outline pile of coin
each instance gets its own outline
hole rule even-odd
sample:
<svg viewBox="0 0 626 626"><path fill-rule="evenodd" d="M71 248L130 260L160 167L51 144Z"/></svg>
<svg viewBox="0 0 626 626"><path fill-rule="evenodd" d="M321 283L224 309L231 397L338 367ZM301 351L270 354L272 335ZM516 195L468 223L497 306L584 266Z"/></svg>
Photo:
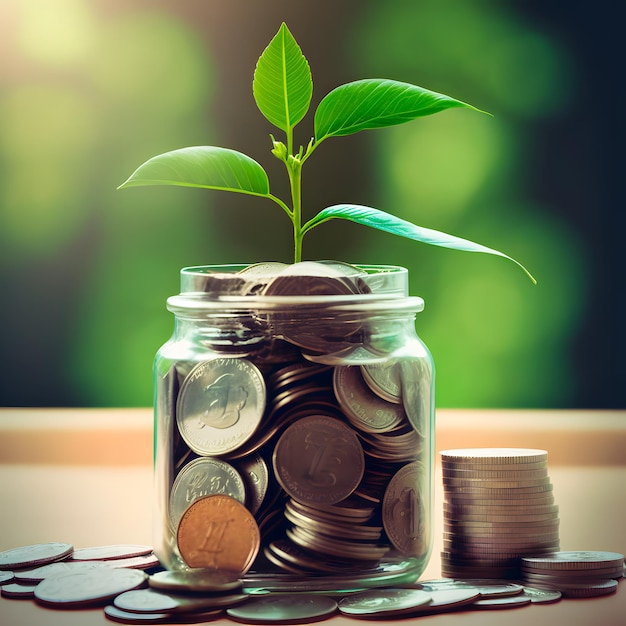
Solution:
<svg viewBox="0 0 626 626"><path fill-rule="evenodd" d="M547 470L547 452L543 450L511 448L472 448L441 451L444 493L444 548L441 555L443 575L456 577L499 578L515 579L520 577L520 558L529 555L544 555L560 550L558 506L554 504L553 488Z"/></svg>
<svg viewBox="0 0 626 626"><path fill-rule="evenodd" d="M520 560L523 580L529 584L542 589L557 590L567 597L593 597L613 593L617 588L617 581L624 576L624 555L619 553L602 551L562 551L542 556L524 557Z"/></svg>
<svg viewBox="0 0 626 626"><path fill-rule="evenodd" d="M255 312L255 323L267 323L271 330L269 342L233 343L227 351L211 334L205 361L176 361L162 379L158 414L170 430L157 454L158 473L165 466L162 482L168 526L164 544L177 546L185 566L216 566L216 550L206 549L218 528L195 532L195 541L204 545L201 559L187 540L191 535L188 514L197 501L216 495L228 496L244 506L253 516L261 540L257 558L245 560L244 574L249 568L279 570L296 575L376 570L382 560L414 558L424 567L430 544L429 502L430 466L431 373L421 352L399 358L388 358L388 352L402 337L396 320L376 319L371 329L361 315L344 312L340 320L328 320L328 297L372 296L362 271L344 264L330 262L287 266L253 266L240 273L233 289L247 293L276 298L304 294L299 309L272 307ZM219 280L209 277L204 288L219 296ZM238 323L227 316L223 325Z"/></svg>

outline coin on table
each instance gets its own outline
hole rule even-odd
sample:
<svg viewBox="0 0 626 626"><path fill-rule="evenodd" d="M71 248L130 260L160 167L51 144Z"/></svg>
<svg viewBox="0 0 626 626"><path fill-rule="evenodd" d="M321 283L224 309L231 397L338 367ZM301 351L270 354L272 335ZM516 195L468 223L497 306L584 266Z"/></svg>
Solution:
<svg viewBox="0 0 626 626"><path fill-rule="evenodd" d="M380 589L361 592L345 597L338 602L338 609L342 614L354 617L375 616L381 617L406 614L417 608L430 603L432 598L431 594L423 590L413 589Z"/></svg>
<svg viewBox="0 0 626 626"><path fill-rule="evenodd" d="M243 583L238 577L236 573L217 570L208 570L203 568L183 571L160 571L150 576L148 580L149 586L156 589L172 591L188 591L214 593L228 591L241 588Z"/></svg>
<svg viewBox="0 0 626 626"><path fill-rule="evenodd" d="M173 614L169 613L134 613L122 610L112 605L107 605L104 609L104 613L107 618L118 623L133 624L171 624L184 623L184 624L209 622L223 614L223 609L218 609L198 612Z"/></svg>
<svg viewBox="0 0 626 626"><path fill-rule="evenodd" d="M233 606L249 599L246 594L182 594L167 593L153 589L137 589L118 594L113 601L114 606L122 610L134 613L169 613L174 614L195 612Z"/></svg>
<svg viewBox="0 0 626 626"><path fill-rule="evenodd" d="M337 366L334 371L333 384L335 394L340 405L346 416L354 426L366 432L374 433L387 432L399 425L406 418L406 414L401 404L387 402L372 392L364 380L359 366Z"/></svg>
<svg viewBox="0 0 626 626"><path fill-rule="evenodd" d="M72 553L74 547L70 544L61 542L50 542L19 547L0 552L0 570L14 569L39 565L49 563L66 558Z"/></svg>
<svg viewBox="0 0 626 626"><path fill-rule="evenodd" d="M233 572L238 574L245 573L251 566L258 553L260 546L260 532L255 520L245 506L230 496L216 494L203 497L193 502L183 515L178 526L177 539L178 548L182 557L190 568L208 568Z"/></svg>
<svg viewBox="0 0 626 626"><path fill-rule="evenodd" d="M471 608L488 610L507 609L525 606L531 603L532 601L531 597L525 596L523 593L515 596L512 596L483 599L478 600L471 604Z"/></svg>
<svg viewBox="0 0 626 626"><path fill-rule="evenodd" d="M189 447L199 455L208 456L228 453L238 448L254 434L264 413L266 400L266 389L263 377L258 368L247 359L219 357L198 364L192 369L183 382L177 401L176 419L180 433Z"/></svg>
<svg viewBox="0 0 626 626"><path fill-rule="evenodd" d="M153 551L151 546L139 544L113 544L111 545L96 546L74 549L70 557L69 561L102 561L128 558L147 555Z"/></svg>
<svg viewBox="0 0 626 626"><path fill-rule="evenodd" d="M2 586L0 589L0 594L4 597L14 599L30 599L34 598L34 593L38 583L26 585L26 584L11 583Z"/></svg>
<svg viewBox="0 0 626 626"><path fill-rule="evenodd" d="M125 569L107 568L73 573L47 578L38 584L35 591L35 597L36 601L46 606L57 607L71 607L88 606L102 604L122 593L143 586L148 578L144 572L132 569Z"/></svg>
<svg viewBox="0 0 626 626"><path fill-rule="evenodd" d="M13 581L14 577L14 572L9 570L3 570L5 571L0 571L0 585L2 585Z"/></svg>
<svg viewBox="0 0 626 626"><path fill-rule="evenodd" d="M403 554L409 556L419 556L424 553L427 543L427 534L425 526L425 514L424 505L421 498L420 485L423 479L423 466L417 461L404 466L394 474L385 491L382 504L383 526L392 544Z"/></svg>
<svg viewBox="0 0 626 626"><path fill-rule="evenodd" d="M473 603L482 596L477 590L467 586L466 588L429 590L426 590L431 597L430 604L422 605L411 611L412 616L420 616L441 613L456 609L465 605Z"/></svg>
<svg viewBox="0 0 626 626"><path fill-rule="evenodd" d="M295 594L261 597L256 597L241 605L227 609L227 615L237 620L255 623L268 623L272 624L281 623L308 622L332 615L337 610L337 602L331 598L321 595L299 593Z"/></svg>
<svg viewBox="0 0 626 626"><path fill-rule="evenodd" d="M160 562L154 553L140 556L108 560L104 562L111 567L116 568L127 568L145 570L153 569L160 566Z"/></svg>
<svg viewBox="0 0 626 626"><path fill-rule="evenodd" d="M573 570L582 569L587 570L617 567L624 566L624 555L616 552L598 551L561 551L550 554L536 557L528 556L523 558L521 562L522 567L537 570Z"/></svg>
<svg viewBox="0 0 626 626"><path fill-rule="evenodd" d="M363 477L365 465L363 449L354 431L338 419L320 415L314 415L299 419L287 428L278 440L273 453L273 464L276 477L287 494L296 500L306 503L322 503L331 504L343 500L353 493Z"/></svg>
<svg viewBox="0 0 626 626"><path fill-rule="evenodd" d="M199 457L185 465L176 477L171 490L169 502L169 508L170 522L175 530L184 512L192 502L203 496L214 494L224 494L232 497L243 504L246 498L246 491L244 482L241 476L233 466L220 459L209 457Z"/></svg>
<svg viewBox="0 0 626 626"><path fill-rule="evenodd" d="M486 579L466 579L460 580L449 578L443 579L438 579L419 581L415 584L416 587L421 588L430 593L434 591L450 589L470 589L477 592L483 599L519 595L523 590L523 585L502 580Z"/></svg>
<svg viewBox="0 0 626 626"><path fill-rule="evenodd" d="M51 576L58 576L78 572L82 572L100 569L111 569L107 563L98 561L81 561L79 562L65 561L51 563L32 569L19 571L15 572L15 576L16 582L23 583L37 583Z"/></svg>
<svg viewBox="0 0 626 626"><path fill-rule="evenodd" d="M544 604L558 602L562 597L561 592L556 590L542 589L528 586L524 586L521 596L530 598L532 604Z"/></svg>

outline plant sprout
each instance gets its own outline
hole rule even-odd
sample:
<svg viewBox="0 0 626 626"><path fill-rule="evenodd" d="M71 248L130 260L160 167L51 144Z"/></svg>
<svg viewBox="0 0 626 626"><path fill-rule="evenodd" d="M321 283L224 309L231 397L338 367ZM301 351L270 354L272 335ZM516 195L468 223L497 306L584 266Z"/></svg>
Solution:
<svg viewBox="0 0 626 626"><path fill-rule="evenodd" d="M290 185L290 203L271 193L268 175L262 166L249 156L231 149L212 146L197 146L178 149L155 156L141 165L119 188L154 185L173 185L204 188L238 193L265 198L279 206L289 218L293 226L294 262L301 262L303 238L312 229L332 219L343 219L424 243L465 251L486 253L503 257L515 262L535 284L534 278L523 265L508 255L477 243L438 231L419 226L375 208L351 204L340 204L325 208L307 221L303 221L301 184L303 165L326 139L400 124L452 108L465 108L481 113L485 113L466 103L412 84L385 79L366 79L343 84L329 92L320 102L314 114L314 133L307 146L294 147L294 130L309 111L313 90L313 83L309 63L284 22L258 60L253 79L253 95L259 110L271 124L284 133L284 141L277 140L271 134L272 154L285 165Z"/></svg>

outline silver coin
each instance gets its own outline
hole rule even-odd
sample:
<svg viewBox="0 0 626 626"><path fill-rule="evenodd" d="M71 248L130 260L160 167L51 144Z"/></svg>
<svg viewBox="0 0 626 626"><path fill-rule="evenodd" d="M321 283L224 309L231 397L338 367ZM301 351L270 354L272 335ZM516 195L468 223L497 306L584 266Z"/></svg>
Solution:
<svg viewBox="0 0 626 626"><path fill-rule="evenodd" d="M172 528L176 529L183 514L194 501L201 497L214 494L226 494L244 504L246 499L246 493L244 481L235 468L228 463L219 459L210 457L199 457L184 466L176 478L171 490L169 502L169 515Z"/></svg>
<svg viewBox="0 0 626 626"><path fill-rule="evenodd" d="M30 584L30 585L14 583L9 583L0 587L0 594L4 597L14 599L30 599L34 598L34 594L37 584Z"/></svg>
<svg viewBox="0 0 626 626"><path fill-rule="evenodd" d="M337 419L324 416L309 416L298 420L286 429L276 444L273 454L273 464L276 477L287 494L296 500L306 503L336 503L348 497L356 488L363 477L364 467L364 457L362 448L355 433L346 425Z"/></svg>
<svg viewBox="0 0 626 626"><path fill-rule="evenodd" d="M119 594L115 597L113 604L119 609L135 613L169 613L174 614L194 612L232 606L247 600L248 596L244 594L219 594L207 595L203 594L189 595L169 593L152 589L138 589Z"/></svg>
<svg viewBox="0 0 626 626"><path fill-rule="evenodd" d="M0 571L0 585L2 585L13 581L15 576L14 577L14 572L9 570L3 570L5 571Z"/></svg>
<svg viewBox="0 0 626 626"><path fill-rule="evenodd" d="M515 463L523 464L529 462L533 463L547 461L547 451L537 449L515 448L468 448L466 449L456 449L444 450L440 452L442 460L458 463L462 462L468 465L475 463L487 465L488 464L498 465L503 464L509 465Z"/></svg>
<svg viewBox="0 0 626 626"><path fill-rule="evenodd" d="M522 559L521 563L523 567L532 567L533 569L562 570L593 569L611 567L619 567L624 565L624 555L616 552L596 551L562 551L551 554L538 557L534 557L528 556Z"/></svg>
<svg viewBox="0 0 626 626"><path fill-rule="evenodd" d="M43 605L57 607L68 607L89 606L104 603L122 593L144 585L147 579L146 574L138 570L128 569L107 568L67 574L44 579L38 584L35 591L35 599Z"/></svg>
<svg viewBox="0 0 626 626"><path fill-rule="evenodd" d="M369 363L361 366L361 371L364 379L372 391L388 402L397 403L402 402L401 380L399 364L397 360L388 360L381 363Z"/></svg>
<svg viewBox="0 0 626 626"><path fill-rule="evenodd" d="M422 500L421 491L421 486L425 477L422 463L414 462L404 466L394 474L385 491L382 506L383 525L388 536L394 547L407 556L421 556L426 550L428 543L427 525L425 515L425 506Z"/></svg>
<svg viewBox="0 0 626 626"><path fill-rule="evenodd" d="M338 604L338 609L342 614L352 616L371 616L375 615L381 617L405 614L431 602L432 595L424 590L412 589L383 589L362 592L343 598Z"/></svg>
<svg viewBox="0 0 626 626"><path fill-rule="evenodd" d="M227 615L237 620L255 623L289 623L313 620L332 615L337 610L337 602L332 598L320 595L300 593L293 594L253 598L240 606L227 609Z"/></svg>
<svg viewBox="0 0 626 626"><path fill-rule="evenodd" d="M15 572L15 578L18 583L37 583L49 577L78 572L82 572L100 569L111 569L107 563L98 561L80 561L78 562L64 561L50 563L33 569L19 571Z"/></svg>
<svg viewBox="0 0 626 626"><path fill-rule="evenodd" d="M561 592L555 590L541 589L525 585L522 594L523 597L529 597L532 604L545 604L557 602L562 598Z"/></svg>
<svg viewBox="0 0 626 626"><path fill-rule="evenodd" d="M431 597L430 604L422 605L417 608L412 610L410 614L417 617L420 616L442 613L472 603L481 597L481 594L476 590L469 587L464 588L450 589L439 589L435 590L425 589Z"/></svg>
<svg viewBox="0 0 626 626"><path fill-rule="evenodd" d="M114 568L124 568L144 570L152 569L160 566L160 563L155 554L148 554L146 555L126 558L114 559L105 561L106 564Z"/></svg>
<svg viewBox="0 0 626 626"><path fill-rule="evenodd" d="M358 428L370 433L388 432L407 418L402 405L388 402L373 394L363 379L360 368L356 366L337 366L334 371L333 384L336 397L341 407L352 424Z"/></svg>
<svg viewBox="0 0 626 626"><path fill-rule="evenodd" d="M246 485L246 506L254 516L259 511L265 499L269 486L269 471L266 463L263 457L259 454L256 454L242 458L238 465L240 473Z"/></svg>
<svg viewBox="0 0 626 626"><path fill-rule="evenodd" d="M523 593L516 596L500 597L496 598L482 599L475 601L471 606L476 609L491 610L516 608L530 604L532 601L531 597L523 595Z"/></svg>
<svg viewBox="0 0 626 626"><path fill-rule="evenodd" d="M70 544L61 542L50 542L19 547L0 552L0 570L16 569L49 563L66 558L72 553L74 547Z"/></svg>
<svg viewBox="0 0 626 626"><path fill-rule="evenodd" d="M185 379L178 396L176 416L178 427L181 435L189 447L199 455L208 456L224 454L235 450L251 437L257 429L265 410L266 394L265 382L261 373L255 365L246 359L219 357L196 365Z"/></svg>
<svg viewBox="0 0 626 626"><path fill-rule="evenodd" d="M174 591L183 591L206 592L212 593L228 591L241 588L242 582L235 573L217 570L210 570L204 568L181 571L161 571L151 575L148 580L149 586L155 589Z"/></svg>
<svg viewBox="0 0 626 626"><path fill-rule="evenodd" d="M490 579L469 579L459 580L448 578L446 579L437 579L418 581L415 585L429 592L441 590L456 589L470 589L477 592L483 598L489 598L519 595L523 590L523 586L519 584L506 581L501 581Z"/></svg>
<svg viewBox="0 0 626 626"><path fill-rule="evenodd" d="M119 609L113 605L109 605L104 608L104 613L107 618L118 623L131 624L146 624L203 623L211 621L224 613L221 609L183 614L173 615L169 613L146 613L142 614L129 612Z"/></svg>
<svg viewBox="0 0 626 626"><path fill-rule="evenodd" d="M136 544L114 544L110 545L98 546L74 549L69 560L74 561L95 561L119 559L123 559L151 554L153 550L151 546Z"/></svg>

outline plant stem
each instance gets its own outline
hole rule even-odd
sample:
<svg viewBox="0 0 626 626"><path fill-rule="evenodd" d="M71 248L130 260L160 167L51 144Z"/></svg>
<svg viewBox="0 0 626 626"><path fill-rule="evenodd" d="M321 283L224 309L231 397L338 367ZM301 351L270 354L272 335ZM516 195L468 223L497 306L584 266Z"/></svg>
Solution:
<svg viewBox="0 0 626 626"><path fill-rule="evenodd" d="M292 203L292 218L294 238L294 263L302 261L302 241L303 237L302 226L301 177L302 163L296 158L290 158L287 166L290 184Z"/></svg>

